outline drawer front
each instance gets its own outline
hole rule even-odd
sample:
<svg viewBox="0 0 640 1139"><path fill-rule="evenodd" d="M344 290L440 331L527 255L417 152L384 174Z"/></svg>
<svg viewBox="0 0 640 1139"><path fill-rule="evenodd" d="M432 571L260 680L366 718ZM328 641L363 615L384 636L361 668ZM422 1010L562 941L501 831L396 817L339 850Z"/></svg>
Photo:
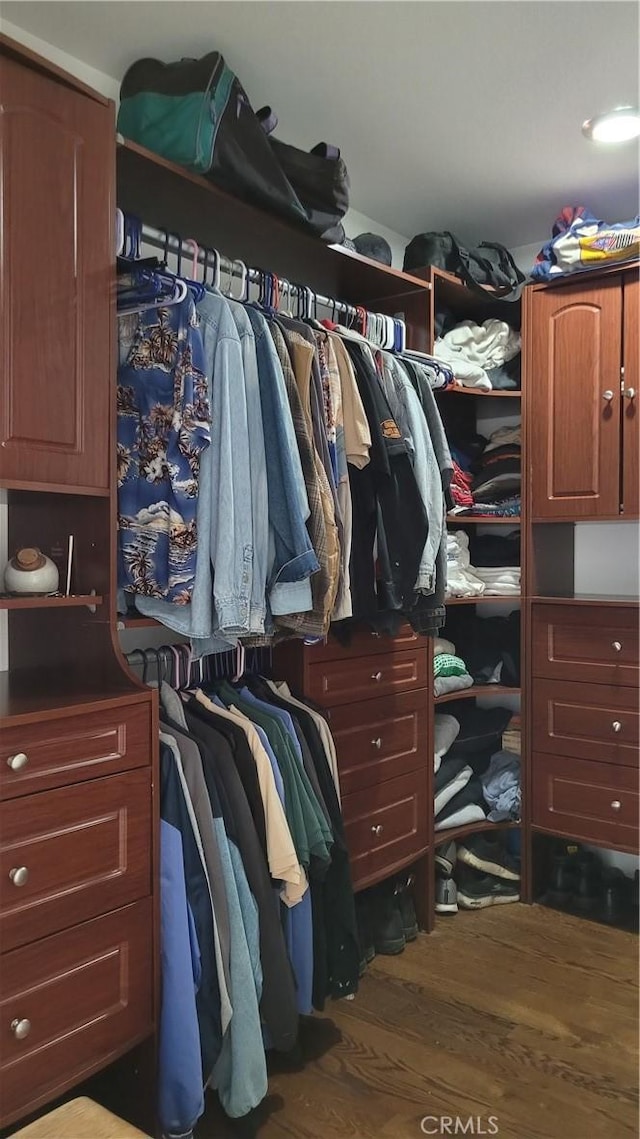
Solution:
<svg viewBox="0 0 640 1139"><path fill-rule="evenodd" d="M148 702L109 709L96 713L75 715L42 723L13 727L3 731L0 746L0 799L7 799L147 765L151 760L151 708Z"/></svg>
<svg viewBox="0 0 640 1139"><path fill-rule="evenodd" d="M533 605L533 675L573 682L637 685L640 677L639 660L638 611L634 608L609 606L575 606Z"/></svg>
<svg viewBox="0 0 640 1139"><path fill-rule="evenodd" d="M309 685L308 694L312 700L329 707L425 687L427 683L427 662L426 647L416 650L385 655L336 660L325 663L312 664L309 668Z"/></svg>
<svg viewBox="0 0 640 1139"><path fill-rule="evenodd" d="M0 1127L47 1102L123 1052L153 1031L153 916L150 898L4 955L1 960L0 987ZM20 1040L12 1023L29 1021L29 1033Z"/></svg>
<svg viewBox="0 0 640 1139"><path fill-rule="evenodd" d="M341 793L345 795L416 770L425 770L427 765L427 695L423 689L406 693L400 693L377 700L369 700L334 708L330 714L330 726L336 745L340 777Z"/></svg>
<svg viewBox="0 0 640 1139"><path fill-rule="evenodd" d="M640 719L636 692L631 688L602 685L589 685L533 679L533 750L610 763L637 766L637 755Z"/></svg>
<svg viewBox="0 0 640 1139"><path fill-rule="evenodd" d="M4 951L142 898L151 892L151 788L149 771L142 770L23 798L0 806L0 943Z"/></svg>
<svg viewBox="0 0 640 1139"><path fill-rule="evenodd" d="M538 753L533 755L533 768L532 821L534 825L556 834L564 834L573 838L602 843L612 849L636 851L638 847L638 816L640 797L638 793L637 774L633 769Z"/></svg>
<svg viewBox="0 0 640 1139"><path fill-rule="evenodd" d="M353 878L356 888L408 861L424 852L428 844L428 805L426 773L415 772L408 775L382 783L358 793L344 796L342 802L347 845L349 850Z"/></svg>
<svg viewBox="0 0 640 1139"><path fill-rule="evenodd" d="M311 664L320 661L367 656L374 653L385 653L405 651L418 647L426 648L431 642L420 636L407 624L402 627L396 636L381 634L369 629L358 629L352 633L347 643L343 643L331 635L326 641L313 646L306 646L305 651Z"/></svg>

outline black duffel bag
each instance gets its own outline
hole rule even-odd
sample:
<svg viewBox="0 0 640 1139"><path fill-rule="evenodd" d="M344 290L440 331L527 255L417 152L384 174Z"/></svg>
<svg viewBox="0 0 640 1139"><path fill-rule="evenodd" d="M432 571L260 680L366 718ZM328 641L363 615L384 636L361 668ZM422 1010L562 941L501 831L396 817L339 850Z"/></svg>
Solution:
<svg viewBox="0 0 640 1139"><path fill-rule="evenodd" d="M344 179L333 211L329 193L323 192L319 209L310 195L308 202L302 200L283 167L276 147L261 125L237 76L229 69L220 53L213 51L199 60L187 59L168 64L151 58L139 59L129 68L122 81L118 125L121 134L172 161L204 176L236 196L279 214L329 242L342 241L343 232L340 220L347 208L348 177L343 163ZM315 155L305 157L312 159L319 185L334 184L336 166L334 160Z"/></svg>
<svg viewBox="0 0 640 1139"><path fill-rule="evenodd" d="M405 249L403 269L408 272L420 267L431 266L445 270L455 275L471 288L479 289L483 286L492 286L496 295L502 299L518 299L525 277L518 268L509 250L497 243L483 242L476 248L465 248L450 231L422 233L413 238Z"/></svg>

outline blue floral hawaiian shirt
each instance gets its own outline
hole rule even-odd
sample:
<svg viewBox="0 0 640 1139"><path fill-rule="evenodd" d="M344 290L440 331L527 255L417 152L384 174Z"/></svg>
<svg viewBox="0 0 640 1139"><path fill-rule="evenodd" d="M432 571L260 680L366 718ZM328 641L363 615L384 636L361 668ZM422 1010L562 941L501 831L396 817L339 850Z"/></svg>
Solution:
<svg viewBox="0 0 640 1139"><path fill-rule="evenodd" d="M193 301L189 295L181 303L142 312L129 345L126 338L126 316L119 326L121 358L118 379L117 481L118 485L119 566L118 571L120 587L144 596L162 598L179 605L190 602L194 581L197 546L196 508L201 454L209 444L211 419L202 339Z"/></svg>

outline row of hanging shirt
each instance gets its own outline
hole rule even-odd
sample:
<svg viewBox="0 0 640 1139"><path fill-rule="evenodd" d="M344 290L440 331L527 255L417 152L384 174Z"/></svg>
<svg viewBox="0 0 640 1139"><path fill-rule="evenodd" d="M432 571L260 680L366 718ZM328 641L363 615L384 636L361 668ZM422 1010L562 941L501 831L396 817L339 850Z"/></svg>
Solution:
<svg viewBox="0 0 640 1139"><path fill-rule="evenodd" d="M280 306L293 287L281 288L273 276L241 267L238 298L220 289L220 258L203 255L203 281L175 276L139 260L141 229L137 230L119 287L118 492L120 610L131 607L191 639L196 655L225 650L241 637L257 644L272 636L324 637L331 623L353 618L376 622L384 615L405 616L419 632L436 633L443 624L446 576L445 499L453 467L432 388L453 381L452 372L434 359L406 351L402 321L329 302L355 316L358 329L314 319L311 291L297 288L295 317ZM247 300L250 276L262 282L257 303ZM198 270L198 249L194 250L193 274Z"/></svg>
<svg viewBox="0 0 640 1139"><path fill-rule="evenodd" d="M293 697L285 683L266 680L256 673L232 681L206 680L197 690L180 694L165 682L160 683L160 744L162 1005L160 1022L158 1087L159 1115L163 1136L188 1136L204 1109L204 1090L215 1087L225 1111L234 1118L244 1115L257 1106L267 1093L266 1048L287 1052L296 1046L299 1015L322 1009L326 999L348 996L357 991L359 956L352 885L341 814L335 746L325 717Z"/></svg>

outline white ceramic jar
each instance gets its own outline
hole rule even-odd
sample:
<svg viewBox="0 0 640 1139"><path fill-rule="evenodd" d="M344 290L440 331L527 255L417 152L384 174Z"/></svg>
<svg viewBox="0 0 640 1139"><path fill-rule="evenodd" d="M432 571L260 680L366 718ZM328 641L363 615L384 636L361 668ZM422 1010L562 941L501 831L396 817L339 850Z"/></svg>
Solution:
<svg viewBox="0 0 640 1139"><path fill-rule="evenodd" d="M6 591L10 593L25 594L47 594L54 593L58 590L59 582L59 574L57 566L50 558L42 554L38 548L29 547L18 550L5 569L4 582Z"/></svg>

